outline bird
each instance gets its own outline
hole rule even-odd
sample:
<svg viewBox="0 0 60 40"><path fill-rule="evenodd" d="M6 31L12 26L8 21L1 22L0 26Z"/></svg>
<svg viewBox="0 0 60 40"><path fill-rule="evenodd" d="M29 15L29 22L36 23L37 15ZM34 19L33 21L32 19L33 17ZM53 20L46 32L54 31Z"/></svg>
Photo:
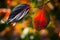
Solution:
<svg viewBox="0 0 60 40"><path fill-rule="evenodd" d="M43 8L39 10L35 16L34 14L33 22L34 28L39 31L42 29L45 29L49 23L50 19L49 20L49 15L46 13L44 12L46 12L45 7L41 7Z"/></svg>
<svg viewBox="0 0 60 40"><path fill-rule="evenodd" d="M7 21L7 24L12 22L16 22L20 20L27 15L30 9L30 6L27 4L20 4L18 5L12 10L10 15Z"/></svg>

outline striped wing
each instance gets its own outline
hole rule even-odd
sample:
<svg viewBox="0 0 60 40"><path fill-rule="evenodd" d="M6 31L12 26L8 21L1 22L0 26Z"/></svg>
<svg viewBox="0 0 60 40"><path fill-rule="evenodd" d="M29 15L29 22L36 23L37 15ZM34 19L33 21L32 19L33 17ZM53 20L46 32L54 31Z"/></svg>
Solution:
<svg viewBox="0 0 60 40"><path fill-rule="evenodd" d="M25 17L25 16L28 12L30 8L29 5L24 4L20 4L22 5L19 5L13 9L11 13L9 18L8 19L7 23L14 22L16 22L24 17Z"/></svg>

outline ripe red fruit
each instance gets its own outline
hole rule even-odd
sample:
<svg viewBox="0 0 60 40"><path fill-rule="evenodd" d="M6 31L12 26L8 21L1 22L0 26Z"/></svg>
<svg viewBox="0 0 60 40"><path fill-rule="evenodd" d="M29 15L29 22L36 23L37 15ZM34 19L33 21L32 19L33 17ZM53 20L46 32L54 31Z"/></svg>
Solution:
<svg viewBox="0 0 60 40"><path fill-rule="evenodd" d="M36 30L40 30L46 28L49 22L48 13L44 13L46 12L44 8L44 6L42 9L37 12L39 13L35 13L38 15L36 16L35 16L33 20L34 22L34 27Z"/></svg>

